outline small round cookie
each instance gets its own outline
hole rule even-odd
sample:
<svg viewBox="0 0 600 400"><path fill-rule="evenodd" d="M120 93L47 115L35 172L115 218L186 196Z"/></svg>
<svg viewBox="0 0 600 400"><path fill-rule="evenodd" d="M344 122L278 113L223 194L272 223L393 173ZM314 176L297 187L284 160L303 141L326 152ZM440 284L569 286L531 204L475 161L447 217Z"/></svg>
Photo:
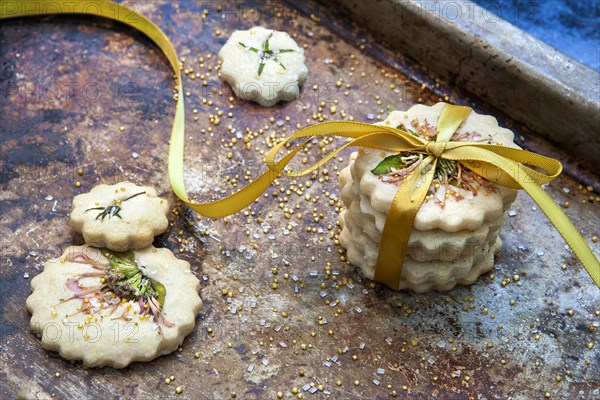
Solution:
<svg viewBox="0 0 600 400"><path fill-rule="evenodd" d="M304 52L287 33L271 30L258 26L245 31L234 31L217 56L222 62L220 73L224 80L230 84L237 97L247 100L254 101L265 107L272 107L280 101L290 101L300 96L300 88L306 81L308 74L308 69L305 64Z"/></svg>
<svg viewBox="0 0 600 400"><path fill-rule="evenodd" d="M67 360L81 360L85 366L122 368L134 361L148 361L176 350L183 340L193 329L196 317L202 305L199 295L199 281L191 271L189 263L178 259L167 249L158 249L151 246L144 249L119 253L86 246L73 246L66 249L61 258L46 262L44 271L31 281L32 293L26 301L27 309L32 315L30 323L32 331L41 336L42 345L46 350L56 351Z"/></svg>
<svg viewBox="0 0 600 400"><path fill-rule="evenodd" d="M158 197L155 189L151 187L138 186L130 182L122 182L114 185L99 185L93 188L90 192L76 196L73 201L70 222L71 227L82 234L85 241L88 245L118 251L144 248L152 244L155 236L164 232L168 226L167 216L169 209L168 201Z"/></svg>

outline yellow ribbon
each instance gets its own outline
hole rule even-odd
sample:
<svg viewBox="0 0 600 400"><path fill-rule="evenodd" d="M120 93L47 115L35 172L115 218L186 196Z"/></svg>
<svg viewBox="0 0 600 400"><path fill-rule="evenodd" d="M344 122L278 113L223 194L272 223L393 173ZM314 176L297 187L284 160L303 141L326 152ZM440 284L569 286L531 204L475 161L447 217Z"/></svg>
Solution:
<svg viewBox="0 0 600 400"><path fill-rule="evenodd" d="M267 172L232 196L213 202L201 204L192 203L187 196L184 183L184 150L185 122L184 99L179 61L174 47L160 28L143 16L125 6L105 0L74 1L68 0L23 0L4 4L0 9L0 19L51 14L81 14L94 15L122 22L140 31L157 44L169 61L175 73L178 96L169 149L169 177L174 193L190 207L202 215L213 218L230 215L246 207L259 197L280 174L295 177L311 173L348 146L361 146L395 152L420 152L428 157L403 181L391 205L384 228L376 267L375 280L397 290L401 276L404 254L416 215L432 182L434 169L439 159L458 161L476 173L492 182L511 188L524 189L539 206L571 248L598 287L600 287L600 263L577 230L555 202L540 186L559 175L562 168L558 161L528 151L496 145L450 141L453 134L467 117L471 109L467 107L445 105L438 121L438 135L434 143L394 128L346 121L327 122L306 127L274 146L266 156ZM352 139L308 168L297 172L284 171L285 167L307 142L314 137L338 136ZM276 157L280 150L296 139L306 139L277 162Z"/></svg>

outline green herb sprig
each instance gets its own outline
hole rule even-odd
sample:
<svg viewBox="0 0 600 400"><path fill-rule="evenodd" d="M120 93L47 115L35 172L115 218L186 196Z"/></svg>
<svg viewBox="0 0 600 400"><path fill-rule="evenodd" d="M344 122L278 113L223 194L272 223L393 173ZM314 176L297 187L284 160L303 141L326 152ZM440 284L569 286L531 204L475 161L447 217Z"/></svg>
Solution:
<svg viewBox="0 0 600 400"><path fill-rule="evenodd" d="M106 282L109 289L121 298L134 299L141 297L145 299L152 297L156 298L160 306L164 306L166 291L165 287L159 282L149 277L145 276L139 268L135 260L135 256L132 251L120 252L107 251L109 258L108 278Z"/></svg>
<svg viewBox="0 0 600 400"><path fill-rule="evenodd" d="M138 193L121 200L114 200L114 204L109 206L101 207L95 207L84 210L87 212L93 210L101 210L96 217L95 220L101 219L102 222L108 215L109 219L114 216L118 217L119 219L123 219L119 212L122 210L121 205L122 203L138 196L147 193L145 191Z"/></svg>
<svg viewBox="0 0 600 400"><path fill-rule="evenodd" d="M258 77L262 74L265 65L268 60L271 60L277 63L284 69L286 68L276 55L284 53L294 52L296 50L290 49L271 49L269 43L270 38L273 36L273 32L271 32L266 39L263 44L262 50L248 45L247 45L242 42L237 42L242 46L247 49L258 54L259 54L260 58L258 70Z"/></svg>
<svg viewBox="0 0 600 400"><path fill-rule="evenodd" d="M452 186L470 191L475 196L478 192L478 188L486 184L485 180L462 165L457 161L444 159L440 159L436 164L436 168L433 172L434 175L428 198L431 198L443 207L445 203L445 194L449 193L459 200L463 198L458 192L451 190L449 186ZM370 172L377 176L386 183L402 183L405 178L424 160L423 154L404 152L405 153L394 154L386 157L381 161ZM406 129L402 124L396 128L406 131L415 136L419 136L416 132L410 129ZM440 200L436 194L438 188L443 188L442 197ZM431 137L431 140L435 140L436 136Z"/></svg>

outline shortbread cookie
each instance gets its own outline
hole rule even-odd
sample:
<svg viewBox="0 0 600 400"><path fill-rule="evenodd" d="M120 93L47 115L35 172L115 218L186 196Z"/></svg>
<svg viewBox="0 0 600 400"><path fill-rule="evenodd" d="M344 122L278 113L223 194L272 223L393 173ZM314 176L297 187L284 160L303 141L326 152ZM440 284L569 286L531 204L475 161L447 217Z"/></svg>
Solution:
<svg viewBox="0 0 600 400"><path fill-rule="evenodd" d="M436 228L432 229L422 230L413 227L412 233L407 248L407 254L420 261L439 259L447 261L451 261L469 247L487 242L493 242L505 220L505 215L501 211L497 217L495 213L489 213L478 229L474 230L465 229L454 232ZM348 211L344 215L344 219L352 219L370 239L378 243L380 243L383 229L387 215L376 211L371 205L368 197L360 192L358 186L351 184L353 178L349 175L349 169L343 169L340 175L340 181L345 183L342 197Z"/></svg>
<svg viewBox="0 0 600 400"><path fill-rule="evenodd" d="M114 185L100 185L95 187L88 193L79 195L74 198L70 218L70 225L76 231L81 232L86 243L92 246L118 251L144 248L152 244L155 236L164 232L168 226L167 216L169 209L169 205L167 201L158 197L155 189L151 187L137 186L130 182L122 182Z"/></svg>
<svg viewBox="0 0 600 400"><path fill-rule="evenodd" d="M61 258L46 262L44 271L31 281L32 293L27 300L27 308L31 314L31 329L41 337L42 345L47 350L57 351L62 357L71 360L80 360L88 367L110 366L116 368L122 368L134 361L148 361L176 350L183 340L193 329L196 317L201 307L201 301L198 295L199 282L190 269L189 263L176 258L170 250L151 247L140 250L117 253L86 246L73 246L66 249Z"/></svg>
<svg viewBox="0 0 600 400"><path fill-rule="evenodd" d="M451 289L454 285L472 283L480 274L492 268L494 252L499 251L501 243L498 234L505 218L504 214L516 197L517 191L494 184L476 175L462 166L459 175L456 165L449 165L448 177L457 176L460 181L449 179L450 185L441 180L431 187L429 195L421 206L416 216L406 252L399 289L408 288L418 291ZM339 242L347 249L349 261L361 268L366 277L373 278L383 229L391 203L403 179L403 170L391 169L385 173L375 170L384 159L394 153L360 147L350 158L349 166L341 171L339 179L342 186L342 196L346 209L340 216L342 231ZM457 130L451 140L493 143L518 148L513 142L512 131L499 127L495 118L471 112L466 120ZM400 128L431 140L437 134L436 125L444 103L439 103L431 107L417 105L405 112L393 111L384 122L378 124ZM419 159L405 153L404 166Z"/></svg>
<svg viewBox="0 0 600 400"><path fill-rule="evenodd" d="M485 243L494 242L506 218L502 217L497 220L485 222L476 231L464 230L456 232L448 232L440 229L422 230L413 229L405 253L418 261L453 261L466 252ZM375 243L381 243L382 231L377 229L372 218L362 213L360 207L357 203L353 203L345 212L344 219L352 223L371 241Z"/></svg>
<svg viewBox="0 0 600 400"><path fill-rule="evenodd" d="M401 279L398 290L409 289L419 293L435 290L445 291L451 289L458 284L466 285L471 284L482 274L492 269L494 265L494 255L500 251L502 242L498 236L494 242L487 242L479 246L471 246L453 261L437 260L429 260L423 263L409 255L405 257ZM341 215L341 223L343 230L340 236L340 243L347 245L347 257L349 262L360 267L365 277L373 280L375 273L375 265L377 260L379 243L375 243L363 234L360 229L343 216L344 210Z"/></svg>
<svg viewBox="0 0 600 400"><path fill-rule="evenodd" d="M452 195L442 208L437 201L425 201L419 210L414 222L415 227L422 230L438 228L453 232L462 229L475 229L486 219L499 217L513 202L517 194L516 190L486 182L476 193L464 188L451 187L452 192L457 192L463 198L458 202ZM350 171L354 176L359 177L357 181L361 192L369 196L374 209L386 215L398 188L398 184L385 181L384 177L374 175L371 171L386 157L394 153L379 150L360 148L354 162L350 167ZM499 127L496 119L490 116L477 114L473 110L466 120L457 130L452 139L466 141L486 143L498 143L508 147L519 148L513 141L514 135L510 130ZM393 111L383 122L376 124L396 127L400 125L422 136L433 137L436 133L436 123L445 103L438 103L433 106L415 105L405 112ZM438 198L443 197L438 189ZM385 219L380 219L381 227ZM473 184L479 186L479 182Z"/></svg>
<svg viewBox="0 0 600 400"><path fill-rule="evenodd" d="M258 26L245 31L234 31L217 56L222 62L220 73L222 78L231 85L232 89L239 98L256 102L265 107L270 107L281 101L290 101L300 96L300 89L307 79L308 69L305 64L304 52L287 33L267 29Z"/></svg>

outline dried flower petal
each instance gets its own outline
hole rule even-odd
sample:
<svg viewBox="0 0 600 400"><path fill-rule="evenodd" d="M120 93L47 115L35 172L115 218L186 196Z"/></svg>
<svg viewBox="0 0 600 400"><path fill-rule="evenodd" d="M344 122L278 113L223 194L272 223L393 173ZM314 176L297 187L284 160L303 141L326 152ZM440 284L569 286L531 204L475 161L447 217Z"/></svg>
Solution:
<svg viewBox="0 0 600 400"><path fill-rule="evenodd" d="M133 251L121 252L105 251L105 256L109 262L103 262L92 259L83 252L75 252L70 254L65 258L67 261L89 265L103 272L88 272L79 274L66 280L66 287L75 294L64 302L76 299L81 299L82 303L79 311L87 314L99 312L101 304L110 304L110 310L109 315L113 313L123 300L137 301L140 310L138 315L143 316L151 314L157 323L166 327L173 327L172 323L165 319L162 309L166 295L166 289L160 282L145 275L136 262ZM86 287L80 281L85 278L100 278L101 285ZM114 319L123 319L127 321L131 319L128 315L132 305L128 305L120 316Z"/></svg>

